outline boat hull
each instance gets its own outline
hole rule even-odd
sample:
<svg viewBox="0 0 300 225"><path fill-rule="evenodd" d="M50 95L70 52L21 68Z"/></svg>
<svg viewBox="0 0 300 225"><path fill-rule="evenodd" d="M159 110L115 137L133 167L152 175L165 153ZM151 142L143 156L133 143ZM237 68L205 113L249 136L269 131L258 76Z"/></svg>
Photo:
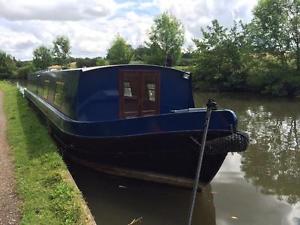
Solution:
<svg viewBox="0 0 300 225"><path fill-rule="evenodd" d="M43 117L46 118L48 129L63 151L82 160L86 160L100 165L111 166L132 171L140 171L146 173L154 173L168 176L186 178L192 180L195 176L199 156L200 146L198 142L202 136L202 129L205 112L181 113L176 113L159 117L145 117L120 121L105 122L105 129L103 130L103 123L99 122L94 123L74 121L65 117L44 101L33 94L25 90L25 95ZM211 181L218 171L231 147L222 149L218 144L216 149L213 145L207 147L205 151L199 180L202 185L206 185ZM214 112L211 125L207 135L208 142L213 142L221 138L225 138L233 134L235 129L236 117L228 110L226 111ZM131 134L130 124L132 124L137 129L147 130L138 134ZM111 131L119 132L118 126L122 128L123 135L118 135L118 132L111 136ZM180 128L175 122L180 123ZM219 125L222 129L216 129ZM243 146L243 151L247 148ZM140 123L137 127L137 125L140 119Z"/></svg>
<svg viewBox="0 0 300 225"><path fill-rule="evenodd" d="M77 158L101 165L110 166L127 170L139 171L147 173L158 173L165 176L172 176L190 179L194 179L197 166L197 160L199 156L200 147L190 137L201 137L199 133L192 132L188 133L182 133L159 135L146 135L134 137L113 138L109 139L97 138L81 138L63 133L55 127L51 127L52 133L54 138L60 145L64 152ZM204 185L208 184L216 174L220 168L228 152L222 151L216 154L210 154L207 150L204 155L199 182Z"/></svg>

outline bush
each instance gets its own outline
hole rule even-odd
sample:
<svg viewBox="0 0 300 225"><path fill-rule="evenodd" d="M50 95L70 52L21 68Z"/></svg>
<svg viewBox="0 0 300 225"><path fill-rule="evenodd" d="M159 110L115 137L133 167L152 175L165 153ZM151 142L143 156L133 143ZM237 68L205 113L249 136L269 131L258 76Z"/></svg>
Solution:
<svg viewBox="0 0 300 225"><path fill-rule="evenodd" d="M19 68L18 68L16 76L17 79L26 79L28 75L34 72L35 70L35 68L32 63L29 63L25 65Z"/></svg>
<svg viewBox="0 0 300 225"><path fill-rule="evenodd" d="M283 66L275 59L269 56L262 57L252 58L248 65L249 67L247 79L247 85L251 91L258 91L263 94L266 94L276 96L295 96L300 90L300 76L298 76L296 71L293 67L289 65Z"/></svg>
<svg viewBox="0 0 300 225"><path fill-rule="evenodd" d="M0 51L0 79L7 79L12 77L15 76L16 66L14 59L9 55L4 52Z"/></svg>
<svg viewBox="0 0 300 225"><path fill-rule="evenodd" d="M103 66L108 65L108 63L105 59L101 58L98 58L96 61L96 66Z"/></svg>

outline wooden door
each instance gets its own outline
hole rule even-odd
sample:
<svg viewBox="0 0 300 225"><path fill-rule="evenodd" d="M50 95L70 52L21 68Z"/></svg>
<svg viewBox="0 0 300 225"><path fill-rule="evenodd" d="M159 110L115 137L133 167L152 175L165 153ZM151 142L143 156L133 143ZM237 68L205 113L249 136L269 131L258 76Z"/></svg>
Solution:
<svg viewBox="0 0 300 225"><path fill-rule="evenodd" d="M160 103L159 92L160 89L159 84L159 73L147 72L142 72L141 75L141 84L142 90L141 97L142 101L141 110L141 115L152 115L159 114L159 107Z"/></svg>
<svg viewBox="0 0 300 225"><path fill-rule="evenodd" d="M159 73L151 71L122 71L119 76L119 80L120 106L120 118L126 118L142 116L159 114L159 88Z"/></svg>

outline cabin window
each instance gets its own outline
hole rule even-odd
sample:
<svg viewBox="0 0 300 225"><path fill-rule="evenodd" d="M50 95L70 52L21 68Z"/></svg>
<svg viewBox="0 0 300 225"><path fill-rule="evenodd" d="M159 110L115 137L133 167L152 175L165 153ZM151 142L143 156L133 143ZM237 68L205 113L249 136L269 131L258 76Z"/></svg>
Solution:
<svg viewBox="0 0 300 225"><path fill-rule="evenodd" d="M49 91L49 85L50 81L49 80L45 80L44 83L44 90L43 97L46 99L48 99Z"/></svg>
<svg viewBox="0 0 300 225"><path fill-rule="evenodd" d="M58 81L57 83L56 81L56 86L54 100L54 104L57 106L61 107L63 103L64 91L64 82L62 82Z"/></svg>

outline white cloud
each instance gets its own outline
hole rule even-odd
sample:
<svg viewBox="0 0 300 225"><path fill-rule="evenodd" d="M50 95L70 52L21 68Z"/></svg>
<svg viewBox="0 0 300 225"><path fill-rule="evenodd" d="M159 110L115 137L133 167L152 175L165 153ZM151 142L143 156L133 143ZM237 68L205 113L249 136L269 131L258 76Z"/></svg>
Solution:
<svg viewBox="0 0 300 225"><path fill-rule="evenodd" d="M89 19L97 17L101 17L110 15L117 6L113 0L99 1L101 0L87 0L83 1L75 0L54 1L26 0L16 0L12 1L0 0L0 17L10 20L49 20L53 21L58 20L76 20Z"/></svg>
<svg viewBox="0 0 300 225"><path fill-rule="evenodd" d="M213 19L218 19L221 24L228 27L232 25L234 20L242 20L247 22L251 20L252 16L252 10L256 4L258 0L197 0L199 1L191 0L174 0L170 1L160 0L153 0L160 9L160 11L168 11L179 19L183 24L186 30L186 46L192 44L191 37L198 38L200 37L201 27L204 27L210 24Z"/></svg>
<svg viewBox="0 0 300 225"><path fill-rule="evenodd" d="M148 32L155 16L164 11L169 11L182 21L186 31L186 47L192 43L192 37L200 38L200 27L208 25L212 19L218 19L220 23L229 26L234 19L242 19L246 21L250 20L252 15L251 11L257 0L189 0L181 1L177 0L167 1L161 0L139 1L125 1L119 4L114 0L87 0L83 1L77 0L66 0L62 1L56 0L47 1L33 0L14 0L8 1L0 0L0 49L5 51L15 56L20 59L31 59L33 49L42 44L49 46L57 35L65 35L69 37L71 41L73 56L87 57L104 56L114 37L118 34L126 38L130 44L135 47L142 43L146 40Z"/></svg>
<svg viewBox="0 0 300 225"><path fill-rule="evenodd" d="M39 41L35 36L29 33L21 31L19 32L13 31L4 27L0 27L0 49L18 58L23 58L23 56L27 56L31 55L32 49Z"/></svg>

